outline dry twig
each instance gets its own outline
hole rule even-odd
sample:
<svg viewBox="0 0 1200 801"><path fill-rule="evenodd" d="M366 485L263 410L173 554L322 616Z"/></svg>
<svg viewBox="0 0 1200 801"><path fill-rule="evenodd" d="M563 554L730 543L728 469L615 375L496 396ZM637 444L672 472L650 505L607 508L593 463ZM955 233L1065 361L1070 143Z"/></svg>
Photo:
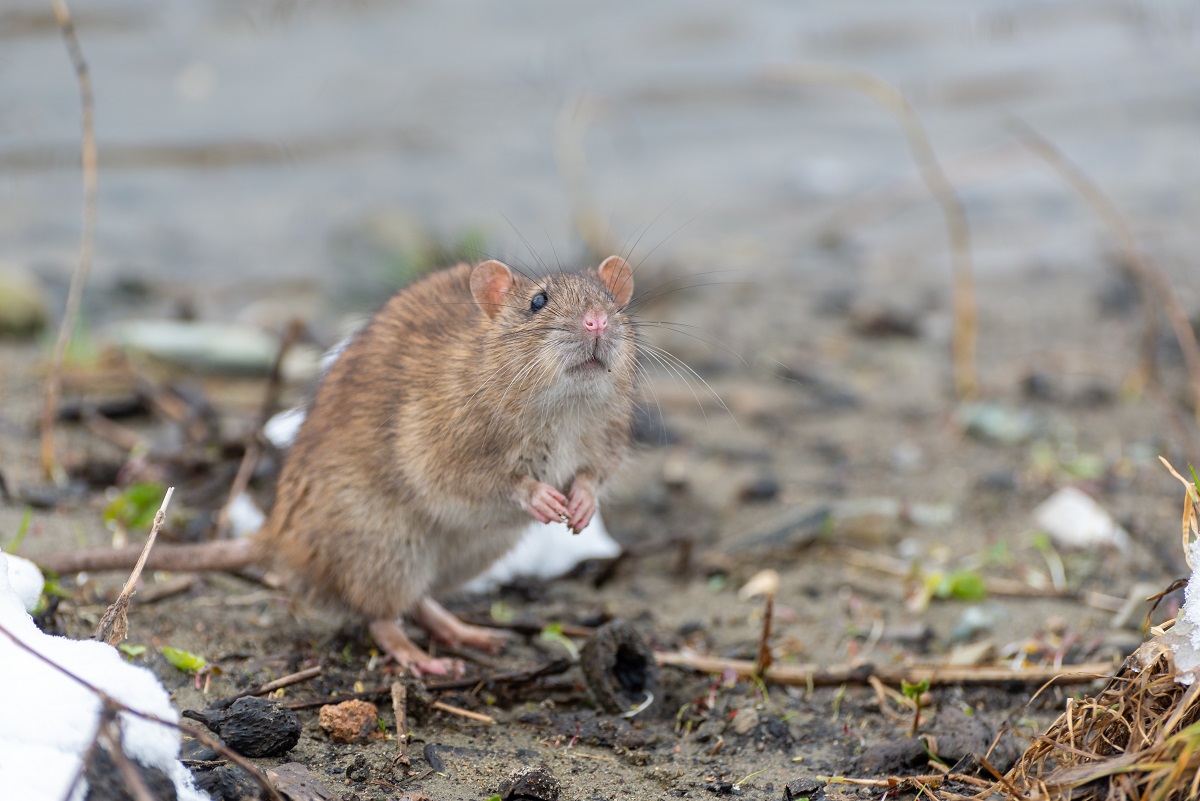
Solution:
<svg viewBox="0 0 1200 801"><path fill-rule="evenodd" d="M847 87L866 94L890 112L901 125L910 151L926 185L940 207L947 229L953 273L953 302L954 306L953 365L956 392L960 398L971 398L979 392L975 358L978 323L974 286L969 222L962 202L941 166L919 116L907 99L897 88L868 72L831 65L799 65L772 70L769 77L792 83Z"/></svg>
<svg viewBox="0 0 1200 801"><path fill-rule="evenodd" d="M584 243L594 255L614 252L611 247L609 225L593 199L584 141L587 128L600 115L600 103L594 96L574 97L561 108L555 120L554 133L554 157L556 166L571 202L573 220L577 232Z"/></svg>
<svg viewBox="0 0 1200 801"><path fill-rule="evenodd" d="M1143 347L1144 369L1152 373L1157 345L1157 318L1154 300L1161 304L1183 355L1191 386L1196 420L1200 423L1200 347L1185 311L1163 270L1139 249L1131 226L1113 201L1076 165L1069 161L1063 153L1025 121L1014 117L1009 124L1020 142L1052 167L1089 203L1115 234L1125 262L1138 281L1148 328Z"/></svg>
<svg viewBox="0 0 1200 801"><path fill-rule="evenodd" d="M435 701L431 703L432 707L451 714L480 722L491 724L495 724L496 720L491 716L458 707L439 701Z"/></svg>
<svg viewBox="0 0 1200 801"><path fill-rule="evenodd" d="M317 666L289 674L255 688L249 689L238 693L224 700L231 702L243 697L264 695L273 691L312 679L322 675L323 670L321 666Z"/></svg>
<svg viewBox="0 0 1200 801"><path fill-rule="evenodd" d="M1111 675L1112 664L1101 662L1059 666L1033 666L1017 669L1001 666L958 666L936 665L884 666L868 664L823 666L774 664L757 677L768 683L798 686L826 686L848 684L867 684L873 675L889 685L916 684L927 680L931 686L963 685L1050 684L1085 684ZM730 671L742 678L756 678L754 661L713 657L681 652L656 652L655 657L658 665L682 667L705 673L720 674Z"/></svg>
<svg viewBox="0 0 1200 801"><path fill-rule="evenodd" d="M40 454L42 471L47 478L58 479L61 473L55 454L54 432L61 387L61 371L65 352L75 326L83 290L92 262L97 202L97 154L94 129L94 105L89 68L82 52L66 0L51 0L56 21L76 74L81 100L81 117L82 137L81 152L84 204L79 259L70 281L67 299L43 392L43 406L40 425Z"/></svg>
<svg viewBox="0 0 1200 801"><path fill-rule="evenodd" d="M116 646L126 638L128 631L127 614L131 596L135 590L152 547L165 518L166 509L174 492L174 487L170 487L166 491L163 501L155 515L150 533L137 562L117 599L108 607L101 620L97 630L97 640Z"/></svg>
<svg viewBox="0 0 1200 801"><path fill-rule="evenodd" d="M403 765L406 775L411 769L411 763L407 751L408 742L407 723L407 689L402 682L397 681L392 683L390 690L394 715L396 723L397 753L392 762L393 767Z"/></svg>

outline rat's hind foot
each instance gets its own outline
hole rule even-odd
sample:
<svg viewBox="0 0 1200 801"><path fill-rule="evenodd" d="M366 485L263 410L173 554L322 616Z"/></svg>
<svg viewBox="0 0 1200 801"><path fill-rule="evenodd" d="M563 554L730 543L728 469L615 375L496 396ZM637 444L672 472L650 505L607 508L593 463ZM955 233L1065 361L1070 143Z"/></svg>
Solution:
<svg viewBox="0 0 1200 801"><path fill-rule="evenodd" d="M427 597L420 601L412 614L416 622L437 640L452 647L466 646L494 653L502 650L508 638L506 632L465 623L431 598Z"/></svg>
<svg viewBox="0 0 1200 801"><path fill-rule="evenodd" d="M406 668L419 678L426 674L443 675L458 677L464 673L464 665L462 660L432 657L409 639L397 621L384 619L372 621L369 625L369 631L380 648L395 659L400 666Z"/></svg>

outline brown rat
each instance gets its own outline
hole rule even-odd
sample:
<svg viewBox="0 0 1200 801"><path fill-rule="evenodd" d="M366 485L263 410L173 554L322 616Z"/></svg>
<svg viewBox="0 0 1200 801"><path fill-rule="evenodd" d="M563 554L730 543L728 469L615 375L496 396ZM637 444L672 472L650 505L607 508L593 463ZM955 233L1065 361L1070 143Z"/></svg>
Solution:
<svg viewBox="0 0 1200 801"><path fill-rule="evenodd" d="M496 632L462 623L431 598L475 577L517 543L531 516L543 522L560 519L579 532L596 512L596 495L626 454L634 406L635 332L624 310L633 293L632 271L623 258L612 256L593 271L529 278L496 261L458 265L433 274L397 293L349 343L323 379L281 473L275 504L267 521L249 545L226 543L192 547L225 549L216 565L192 556L179 565L155 548L150 564L183 569L264 561L283 569L305 587L366 617L378 645L415 672L445 672L460 667L454 661L433 659L408 639L396 620L408 612L437 640L495 650L503 641Z"/></svg>

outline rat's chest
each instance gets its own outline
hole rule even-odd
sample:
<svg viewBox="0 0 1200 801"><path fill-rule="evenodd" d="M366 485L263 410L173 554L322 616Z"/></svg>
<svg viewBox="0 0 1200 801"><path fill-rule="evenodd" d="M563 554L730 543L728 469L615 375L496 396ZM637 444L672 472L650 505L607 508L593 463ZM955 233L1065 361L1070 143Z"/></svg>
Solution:
<svg viewBox="0 0 1200 801"><path fill-rule="evenodd" d="M548 420L533 428L524 439L517 455L518 469L536 480L557 487L565 487L580 469L589 462L589 453L587 445L590 438L587 429L574 419L569 418L564 420Z"/></svg>

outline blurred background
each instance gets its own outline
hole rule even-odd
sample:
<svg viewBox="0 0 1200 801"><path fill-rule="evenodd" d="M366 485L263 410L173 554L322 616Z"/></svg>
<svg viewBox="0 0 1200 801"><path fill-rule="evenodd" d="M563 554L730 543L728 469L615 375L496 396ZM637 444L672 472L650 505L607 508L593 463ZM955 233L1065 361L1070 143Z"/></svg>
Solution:
<svg viewBox="0 0 1200 801"><path fill-rule="evenodd" d="M1187 276L1200 198L1193 190L1200 178L1200 9L1190 0L1139 2L772 2L436 2L221 1L162 4L145 0L103 0L75 5L76 24L94 83L100 183L96 260L86 304L91 320L120 316L158 299L183 297L201 317L271 316L256 300L318 315L378 302L371 288L414 248L471 243L501 258L574 261L583 255L562 170L555 167L556 123L587 161L587 193L618 247L696 272L730 267L743 282L804 288L839 274L871 286L945 285L949 270L944 227L936 205L919 182L901 130L888 112L862 94L841 87L794 87L768 78L779 65L823 63L862 69L898 87L915 106L968 209L979 275L1055 271L1095 281L1114 240L1095 213L1005 129L1008 115L1020 116L1049 138L1112 196L1168 270ZM5 0L0 11L0 259L30 268L59 298L77 259L80 195L78 90L47 1Z"/></svg>

